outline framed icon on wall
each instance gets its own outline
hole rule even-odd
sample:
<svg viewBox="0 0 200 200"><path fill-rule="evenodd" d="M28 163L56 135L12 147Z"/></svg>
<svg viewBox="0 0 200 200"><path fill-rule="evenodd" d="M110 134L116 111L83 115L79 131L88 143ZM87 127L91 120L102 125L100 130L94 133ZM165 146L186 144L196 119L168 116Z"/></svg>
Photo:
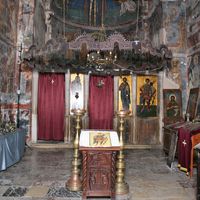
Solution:
<svg viewBox="0 0 200 200"><path fill-rule="evenodd" d="M163 96L164 114L164 120L165 124L170 124L181 121L183 120L182 113L182 94L180 89L164 89L163 92Z"/></svg>
<svg viewBox="0 0 200 200"><path fill-rule="evenodd" d="M137 76L137 116L140 117L153 117L157 116L157 102L158 102L157 98L158 84L157 76L152 75L146 76L148 75L140 75L142 76Z"/></svg>
<svg viewBox="0 0 200 200"><path fill-rule="evenodd" d="M132 78L129 74L129 76L124 76L119 79L119 97L118 106L119 110L127 110L132 111Z"/></svg>
<svg viewBox="0 0 200 200"><path fill-rule="evenodd" d="M189 115L189 119L191 120L195 119L198 114L197 115L198 111L198 102L200 97L199 95L200 89L198 88L194 88L190 89L189 97L187 106L186 113L187 114Z"/></svg>

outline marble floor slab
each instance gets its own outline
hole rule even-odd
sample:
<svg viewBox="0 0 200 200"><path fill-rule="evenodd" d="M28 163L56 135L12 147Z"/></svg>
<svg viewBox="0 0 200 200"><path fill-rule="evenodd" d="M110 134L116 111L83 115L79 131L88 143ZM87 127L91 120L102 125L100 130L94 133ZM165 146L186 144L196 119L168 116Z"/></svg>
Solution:
<svg viewBox="0 0 200 200"><path fill-rule="evenodd" d="M71 171L71 161L73 152L72 149L47 149L31 148L33 149L26 148L25 154L21 161L10 167L6 170L0 172L0 200L18 200L16 199L25 200L81 200L82 192L72 192L65 188L65 182L69 179ZM119 196L115 199L119 200L123 200L127 199L132 200L196 200L196 169L194 169L194 173L191 178L177 168L177 162L175 161L171 170L166 164L166 156L161 149L151 149L141 150L131 149L125 151L126 169L126 175L125 179L129 186L129 193L127 197ZM90 199L107 200L109 199L103 198L87 198Z"/></svg>

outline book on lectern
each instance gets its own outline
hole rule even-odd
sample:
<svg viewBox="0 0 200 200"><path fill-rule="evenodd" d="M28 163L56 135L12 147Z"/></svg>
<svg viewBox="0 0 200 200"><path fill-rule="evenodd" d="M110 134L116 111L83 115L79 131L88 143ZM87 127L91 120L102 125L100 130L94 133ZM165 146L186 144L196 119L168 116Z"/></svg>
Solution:
<svg viewBox="0 0 200 200"><path fill-rule="evenodd" d="M119 142L119 138L117 133L116 131L104 130L81 130L80 139L79 145L83 147L118 147L120 146Z"/></svg>

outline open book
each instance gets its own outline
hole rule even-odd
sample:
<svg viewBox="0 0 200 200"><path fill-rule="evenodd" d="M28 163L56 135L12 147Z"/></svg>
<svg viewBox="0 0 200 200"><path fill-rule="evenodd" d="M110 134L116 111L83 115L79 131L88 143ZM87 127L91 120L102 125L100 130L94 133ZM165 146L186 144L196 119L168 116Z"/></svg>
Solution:
<svg viewBox="0 0 200 200"><path fill-rule="evenodd" d="M80 138L80 142L79 145L83 147L120 147L119 140L117 132L108 130L81 130Z"/></svg>

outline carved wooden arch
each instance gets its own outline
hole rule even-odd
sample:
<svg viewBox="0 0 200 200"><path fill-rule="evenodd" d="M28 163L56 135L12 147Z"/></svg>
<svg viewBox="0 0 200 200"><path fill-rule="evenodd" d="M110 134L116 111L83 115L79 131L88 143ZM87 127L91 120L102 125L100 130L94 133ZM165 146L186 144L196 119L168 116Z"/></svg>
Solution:
<svg viewBox="0 0 200 200"><path fill-rule="evenodd" d="M119 45L119 49L132 49L132 43L131 41L127 41L122 34L118 33L115 33L111 35L106 39L106 41L101 42L95 41L95 39L90 35L92 34L83 34L77 37L74 41L70 42L69 43L69 49L76 50L80 50L83 43L85 43L87 44L87 48L89 51L92 50L111 50L114 48L114 44L117 42Z"/></svg>

